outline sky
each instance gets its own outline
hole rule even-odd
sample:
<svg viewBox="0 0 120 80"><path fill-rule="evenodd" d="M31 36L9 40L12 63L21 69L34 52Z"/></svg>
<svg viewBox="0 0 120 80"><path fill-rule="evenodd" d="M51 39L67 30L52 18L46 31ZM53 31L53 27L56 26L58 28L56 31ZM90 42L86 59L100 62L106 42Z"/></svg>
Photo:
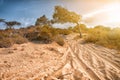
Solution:
<svg viewBox="0 0 120 80"><path fill-rule="evenodd" d="M82 15L83 18L82 22L88 25L89 26L101 25L105 25L110 26L110 25L119 26L120 20L120 19L117 18L120 18L119 13L120 15L120 6L117 5L120 5L120 0L0 0L0 18L2 18L6 20L7 21L14 21L14 20L18 21L22 23L22 26L33 25L38 17L39 17L45 14L49 19L52 19L52 16L54 12L54 6L58 5L62 6L67 9L71 11L73 11L80 15ZM69 25L66 24L62 26L59 25L61 24L55 26L65 27ZM112 16L114 17L110 17L111 16ZM113 19L114 18L114 21Z"/></svg>

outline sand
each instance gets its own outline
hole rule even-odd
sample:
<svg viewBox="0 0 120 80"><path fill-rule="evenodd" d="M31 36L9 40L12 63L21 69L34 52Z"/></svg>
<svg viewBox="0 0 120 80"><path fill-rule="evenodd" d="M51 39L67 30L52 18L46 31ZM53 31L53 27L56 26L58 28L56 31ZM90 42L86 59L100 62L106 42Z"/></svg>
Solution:
<svg viewBox="0 0 120 80"><path fill-rule="evenodd" d="M18 45L19 44L16 44L9 48L0 48L0 80L120 80L120 54L118 54L118 51L112 49L108 49L94 44L84 44L82 39L78 40L74 40L75 35L74 37L73 34L66 37L65 42L66 42L64 46L60 46L54 42L50 44L44 44L34 43L30 42Z"/></svg>

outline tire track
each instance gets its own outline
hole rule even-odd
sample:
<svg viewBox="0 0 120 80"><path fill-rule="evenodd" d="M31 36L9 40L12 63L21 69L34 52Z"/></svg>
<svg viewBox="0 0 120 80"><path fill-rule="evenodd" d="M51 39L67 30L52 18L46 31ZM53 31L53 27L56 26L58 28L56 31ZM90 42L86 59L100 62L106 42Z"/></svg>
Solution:
<svg viewBox="0 0 120 80"><path fill-rule="evenodd" d="M110 51L110 50L102 48L98 48L92 45L86 44L79 44L79 43L72 40L70 42L69 40L68 46L69 44L71 55L72 55L73 63L76 63L76 66L79 66L80 69L82 67L83 71L82 73L88 74L86 75L90 77L89 78L93 80L93 79L96 80L120 80L120 70L119 55L115 56L115 51L111 52ZM92 61L96 61L97 64L95 68L95 63ZM119 60L115 62L114 59ZM111 56L113 58L108 58ZM84 69L86 68L89 70ZM104 55L106 54L107 56ZM86 61L85 59L86 57Z"/></svg>
<svg viewBox="0 0 120 80"><path fill-rule="evenodd" d="M107 57L106 57L101 54L100 53L99 55L100 51L94 50L91 48L93 46L89 46L87 45L83 47L87 48L85 49L88 51L95 55L95 56L108 63L113 67L119 72L120 72L120 66ZM97 53L97 54L96 55L96 53ZM107 53L106 52L106 54L107 54Z"/></svg>
<svg viewBox="0 0 120 80"><path fill-rule="evenodd" d="M93 80L100 80L100 78L87 66L76 54L70 44L68 44L69 46L72 57L73 61L74 61L80 65L78 66L81 66L86 74L87 74L87 77L88 75L90 79ZM80 54L82 53L77 53ZM74 43L74 45L75 45L75 44ZM74 48L75 50L75 47Z"/></svg>

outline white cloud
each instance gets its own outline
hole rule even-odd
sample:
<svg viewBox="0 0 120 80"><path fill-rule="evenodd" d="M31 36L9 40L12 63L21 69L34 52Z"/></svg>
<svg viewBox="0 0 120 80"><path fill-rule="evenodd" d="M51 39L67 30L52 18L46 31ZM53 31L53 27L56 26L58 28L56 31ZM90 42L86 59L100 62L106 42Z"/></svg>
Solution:
<svg viewBox="0 0 120 80"><path fill-rule="evenodd" d="M34 25L35 23L35 18L22 18L19 20L22 24L21 27L25 27L30 25Z"/></svg>
<svg viewBox="0 0 120 80"><path fill-rule="evenodd" d="M62 24L60 23L56 23L52 25L53 27L60 28L66 28L75 26L77 24L72 23L68 23L70 22Z"/></svg>

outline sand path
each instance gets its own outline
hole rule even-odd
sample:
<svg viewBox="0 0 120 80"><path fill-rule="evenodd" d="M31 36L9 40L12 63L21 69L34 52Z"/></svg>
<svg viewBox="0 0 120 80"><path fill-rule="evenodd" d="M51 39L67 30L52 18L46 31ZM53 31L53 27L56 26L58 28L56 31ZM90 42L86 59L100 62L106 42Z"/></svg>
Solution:
<svg viewBox="0 0 120 80"><path fill-rule="evenodd" d="M1 48L0 51L0 80L120 80L120 54L118 54L116 50L113 50L109 49L99 46L92 44L84 44L82 43L82 39L80 40L74 40L72 39L76 36L70 35L68 36L67 36L65 40L66 42L65 46L62 47L58 45L55 43L49 44L45 44L27 43L19 45L15 45L9 48Z"/></svg>

